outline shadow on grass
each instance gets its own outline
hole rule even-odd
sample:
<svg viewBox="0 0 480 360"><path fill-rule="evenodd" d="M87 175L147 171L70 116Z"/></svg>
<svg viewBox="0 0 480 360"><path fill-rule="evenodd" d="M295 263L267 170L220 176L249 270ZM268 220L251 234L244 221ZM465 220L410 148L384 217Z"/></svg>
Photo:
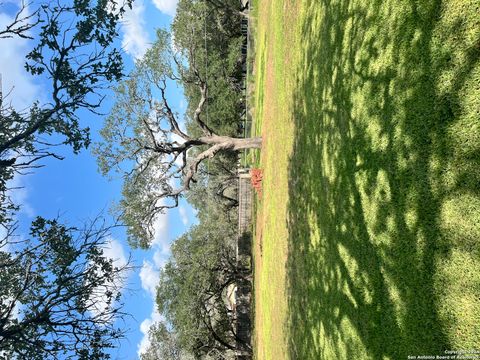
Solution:
<svg viewBox="0 0 480 360"><path fill-rule="evenodd" d="M311 2L300 27L303 51L294 97L295 144L289 167L289 253L287 266L289 347L291 359L406 359L408 355L441 354L452 346L448 333L451 323L439 314L441 278L437 276L437 260L449 257L454 241L461 243L468 234L457 234L459 239L449 239L441 225L442 205L446 199L468 193L479 198L480 173L471 169L480 167L478 145L459 157L448 129L458 118L460 92L478 61L479 47L468 47L462 65L454 67L455 74L446 92L440 93L438 89L441 74L450 69L453 50L435 42L442 38L435 30L441 15L441 1L408 2L360 1L331 1ZM463 24L454 22L451 27L442 30L446 37L452 36ZM455 179L448 183L449 167L457 166Z"/></svg>

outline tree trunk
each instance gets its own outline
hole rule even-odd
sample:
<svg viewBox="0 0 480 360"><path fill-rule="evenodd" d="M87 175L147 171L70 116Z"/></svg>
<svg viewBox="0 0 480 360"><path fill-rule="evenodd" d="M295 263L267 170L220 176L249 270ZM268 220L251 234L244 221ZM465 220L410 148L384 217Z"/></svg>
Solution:
<svg viewBox="0 0 480 360"><path fill-rule="evenodd" d="M260 149L262 145L262 137L242 138L236 138L225 136L220 136L213 134L211 135L201 137L191 141L197 145L211 145L208 149L197 155L193 160L189 166L185 177L184 178L184 186L181 188L167 195L170 196L177 196L184 191L190 189L190 183L193 177L197 172L199 164L204 160L208 158L213 158L218 153L227 150L232 150L236 151L246 149Z"/></svg>
<svg viewBox="0 0 480 360"><path fill-rule="evenodd" d="M222 150L230 149L233 150L239 150L255 148L259 149L262 145L262 137L242 138L236 138L225 136L212 135L199 138L198 141L203 144L208 145L217 145L216 152Z"/></svg>

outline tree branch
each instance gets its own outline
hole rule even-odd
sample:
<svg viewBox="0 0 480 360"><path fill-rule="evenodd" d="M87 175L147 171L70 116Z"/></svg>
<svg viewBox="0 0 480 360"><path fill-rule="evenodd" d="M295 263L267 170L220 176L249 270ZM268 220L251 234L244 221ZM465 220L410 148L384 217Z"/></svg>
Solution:
<svg viewBox="0 0 480 360"><path fill-rule="evenodd" d="M13 21L9 24L2 30L0 30L0 38L12 38L16 36L26 39L34 39L28 33L31 29L38 25L41 21L39 17L39 10L34 11L32 14L26 14L28 7L34 2L26 3L22 1L20 8L17 12Z"/></svg>

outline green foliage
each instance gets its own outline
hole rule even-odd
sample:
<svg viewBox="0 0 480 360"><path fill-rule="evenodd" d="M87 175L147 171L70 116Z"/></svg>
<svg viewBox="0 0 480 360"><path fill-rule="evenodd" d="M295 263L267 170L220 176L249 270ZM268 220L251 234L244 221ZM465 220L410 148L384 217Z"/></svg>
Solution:
<svg viewBox="0 0 480 360"><path fill-rule="evenodd" d="M114 346L113 342L123 336L123 331L113 323L122 316L120 300L120 288L129 265L114 266L112 259L104 257L102 248L106 242L108 234L108 227L104 227L98 220L82 229L68 227L55 220L47 220L39 217L31 224L29 240L14 242L10 236L1 240L0 255L0 359L56 359L60 356L65 359L109 359L108 350Z"/></svg>
<svg viewBox="0 0 480 360"><path fill-rule="evenodd" d="M188 63L196 62L202 77L206 77L208 89L204 120L216 133L232 136L243 135L238 131L245 105L241 81L242 64L241 47L244 40L240 32L240 23L241 17L235 10L239 5L237 1L211 2L184 0L179 2L177 13L172 27L177 47L183 49ZM236 188L234 178L238 154L234 152L222 152L206 162L202 163L197 178L197 184L193 187L188 196L188 201L200 211L205 207L204 194L208 193L210 197L227 211L231 211L232 206L236 206ZM200 95L195 84L185 82L184 91L188 104L186 123L188 132L197 136L201 134L197 126L191 121L192 115L196 108ZM186 51L193 40L196 52L192 55ZM204 150L204 147L192 149L192 153L198 153ZM231 213L232 219L236 215Z"/></svg>
<svg viewBox="0 0 480 360"><path fill-rule="evenodd" d="M46 92L47 103L43 105L35 102L27 109L14 109L7 105L6 98L0 105L0 219L3 223L9 219L8 213L15 208L6 194L8 181L12 178L14 173L20 174L29 169L39 167L38 162L45 157L62 158L55 154L55 146L63 144L71 147L75 154L90 144L89 128L82 127L76 114L79 109L86 109L95 112L100 105L103 98L102 90L108 87L108 83L119 80L122 75L122 60L119 50L110 46L118 34L118 23L127 8L132 6L129 0L120 5L114 0L76 1L57 3L45 3L32 13L39 17L35 22L28 16L22 18L20 10L17 26L8 26L4 29L0 29L0 38L18 36L30 38L29 30L38 26L38 33L32 41L33 49L26 55L25 69L34 76L41 76L50 82L50 90Z"/></svg>
<svg viewBox="0 0 480 360"><path fill-rule="evenodd" d="M27 56L26 69L33 75L47 73L52 80L52 96L56 106L62 106L67 115L80 107L93 105L86 100L86 96L94 91L102 80L111 81L118 80L121 75L122 63L119 51L115 48L107 50L108 46L113 42L118 33L117 23L121 19L126 7L131 7L131 0L120 6L114 1L106 0L84 1L65 2L60 5L44 5L39 12L43 24L40 31L38 43ZM84 52L85 45L97 45L101 50L93 50L87 58ZM78 150L79 143L73 142L74 149ZM78 61L80 57L86 57L86 60Z"/></svg>
<svg viewBox="0 0 480 360"><path fill-rule="evenodd" d="M148 247L153 237L155 219L159 213L177 205L183 190L179 190L183 175L192 169L199 175L197 181L203 184L206 177L214 174L216 178L216 192L226 208L236 205L235 193L231 191L228 197L226 189L234 183L232 176L236 167L236 154L225 150L206 165L202 162L199 167L189 166L187 162L211 146L202 137L208 135L200 122L204 121L215 134L234 136L238 133L238 126L241 115L243 100L238 90L241 75L240 48L242 39L234 31L214 37L219 30L215 27L215 23L207 25L208 60L204 48L205 38L201 36L206 12L203 2L182 1L179 6L173 27L175 44L171 44L169 34L163 30L157 30L157 39L126 80L116 87L116 102L101 132L104 141L96 146L94 151L97 156L100 169L105 174L115 171L120 172L124 177L123 198L118 207L122 218L128 226L129 243L133 246ZM187 132L183 132L178 116L168 103L166 95L166 84L173 79L182 85L189 104L185 120ZM203 92L198 87L206 86L206 105L199 109ZM202 113L202 120L194 115L196 111ZM230 21L238 23L238 18L234 17ZM207 69L202 66L205 62L209 63Z"/></svg>
<svg viewBox="0 0 480 360"><path fill-rule="evenodd" d="M170 39L167 31L157 30L157 39L142 59L137 62L135 67L128 77L115 88L116 101L101 131L103 142L95 145L94 153L97 157L100 170L105 175L113 171L123 175L124 181L122 193L123 197L118 207L124 221L128 226L128 239L132 246L148 247L153 235L152 221L158 207L157 196L173 189L170 177L179 177L173 155L168 154L168 150L172 147L169 120L158 94L159 89L164 88L166 80L173 75L173 56L170 50Z"/></svg>
<svg viewBox="0 0 480 360"><path fill-rule="evenodd" d="M178 337L176 333L168 329L167 325L163 322L159 322L151 326L149 333L150 346L145 353L141 354L141 360L193 360L194 357L181 348L178 342Z"/></svg>
<svg viewBox="0 0 480 360"><path fill-rule="evenodd" d="M206 135L193 119L202 95L198 84L207 83L207 108L203 109L202 120L216 133L232 136L237 135L243 102L240 90L242 42L238 16L227 17L224 12L214 8L205 8L205 1L180 1L173 27L175 43L173 53L165 31L159 31L157 40L127 79L116 88L116 102L102 132L104 142L95 148L103 174L118 170L124 177L123 198L119 205L123 221L128 225L129 242L134 246L148 247L153 236L154 219L163 208L177 206L178 197L169 205L161 195L171 193L182 174L183 167L174 161L186 159L186 149L189 157L205 150L198 138ZM172 245L172 257L162 271L157 294L158 309L173 328L168 329L161 323L151 330L152 345L143 358L152 359L164 357L171 358L193 355L197 357L215 353L220 357L226 350L235 348L235 336L231 317L224 303L224 289L246 275L237 269L234 244L236 233L236 219L231 210L236 203L236 192L226 189L235 187L235 173L237 153L225 152L201 165L195 184L187 196L189 201L199 209L199 225L193 227ZM166 85L168 80L176 80L182 85L189 104L186 116L186 134L178 130L177 117L169 107L165 94ZM206 13L217 20L204 22ZM172 132L183 138L184 144L173 137ZM204 50L207 41L208 55ZM204 38L205 23L207 34Z"/></svg>
<svg viewBox="0 0 480 360"><path fill-rule="evenodd" d="M240 32L240 16L229 12L225 13L208 3L201 1L184 0L179 2L176 15L172 27L176 46L184 55L190 65L194 64L208 85L208 98L205 116L209 126L217 133L232 136L237 135L238 124L241 118L243 100L241 92L241 46L243 39ZM200 98L196 83L184 82L184 91L188 104L187 115L190 120ZM199 136L199 130L193 123L187 123L188 132ZM192 47L193 42L194 53L189 51ZM231 16L226 18L227 13Z"/></svg>
<svg viewBox="0 0 480 360"><path fill-rule="evenodd" d="M180 346L187 351L197 355L203 354L213 349L224 350L234 346L232 324L223 299L223 291L228 285L234 283L242 274L236 269L234 242L236 231L221 212L212 211L208 214L200 215L200 224L192 227L189 231L177 239L172 246L172 254L171 258L162 271L157 291L157 303L159 311L163 314L176 331Z"/></svg>
<svg viewBox="0 0 480 360"><path fill-rule="evenodd" d="M29 108L20 110L10 107L4 99L0 104L0 224L8 233L0 242L0 359L109 359L108 348L114 347L114 342L123 336L123 331L113 324L121 316L120 289L128 264L116 267L111 259L104 257L102 248L107 240L108 228L99 223L99 219L81 229L67 227L56 220L36 219L31 226L29 239L20 241L15 236L15 224L11 224L13 215L20 205L13 203L10 196L17 189L9 189L9 181L29 170L40 167L39 161L45 157L63 158L55 153L55 146L67 145L76 153L90 144L89 129L82 126L77 116L78 110L85 109L95 113L102 102L104 89L113 81L119 80L122 75L122 61L119 50L110 46L118 34L118 22L132 2L128 0L120 5L114 0L75 0L44 3L30 15L24 15L27 4L22 4L13 23L0 30L0 39L17 36L32 40L33 49L27 54L25 68L31 75L47 79L51 88L45 95L47 103L34 102Z"/></svg>

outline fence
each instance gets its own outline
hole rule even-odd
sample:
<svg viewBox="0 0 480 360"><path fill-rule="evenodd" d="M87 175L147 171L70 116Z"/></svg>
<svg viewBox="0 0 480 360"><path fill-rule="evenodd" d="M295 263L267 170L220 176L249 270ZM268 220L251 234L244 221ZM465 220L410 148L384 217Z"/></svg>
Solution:
<svg viewBox="0 0 480 360"><path fill-rule="evenodd" d="M236 254L237 256L237 268L245 275L244 278L238 281L236 295L236 330L237 334L236 355L236 360L251 360L253 356L251 344L251 339L252 321L251 317L252 311L251 307L252 293L251 275L252 269L252 235L251 231L252 219L253 192L251 182L251 176L248 168L245 154L244 153L242 164L244 168L238 170L238 233ZM248 18L243 18L241 24L242 34L245 40L242 49L242 58L243 62L242 81L244 85L245 97L245 106L243 126L243 136L245 137L251 132L251 118L248 109L248 85L247 81L248 77L249 69L247 54L250 44L250 39L249 22ZM242 0L242 7L247 1Z"/></svg>

